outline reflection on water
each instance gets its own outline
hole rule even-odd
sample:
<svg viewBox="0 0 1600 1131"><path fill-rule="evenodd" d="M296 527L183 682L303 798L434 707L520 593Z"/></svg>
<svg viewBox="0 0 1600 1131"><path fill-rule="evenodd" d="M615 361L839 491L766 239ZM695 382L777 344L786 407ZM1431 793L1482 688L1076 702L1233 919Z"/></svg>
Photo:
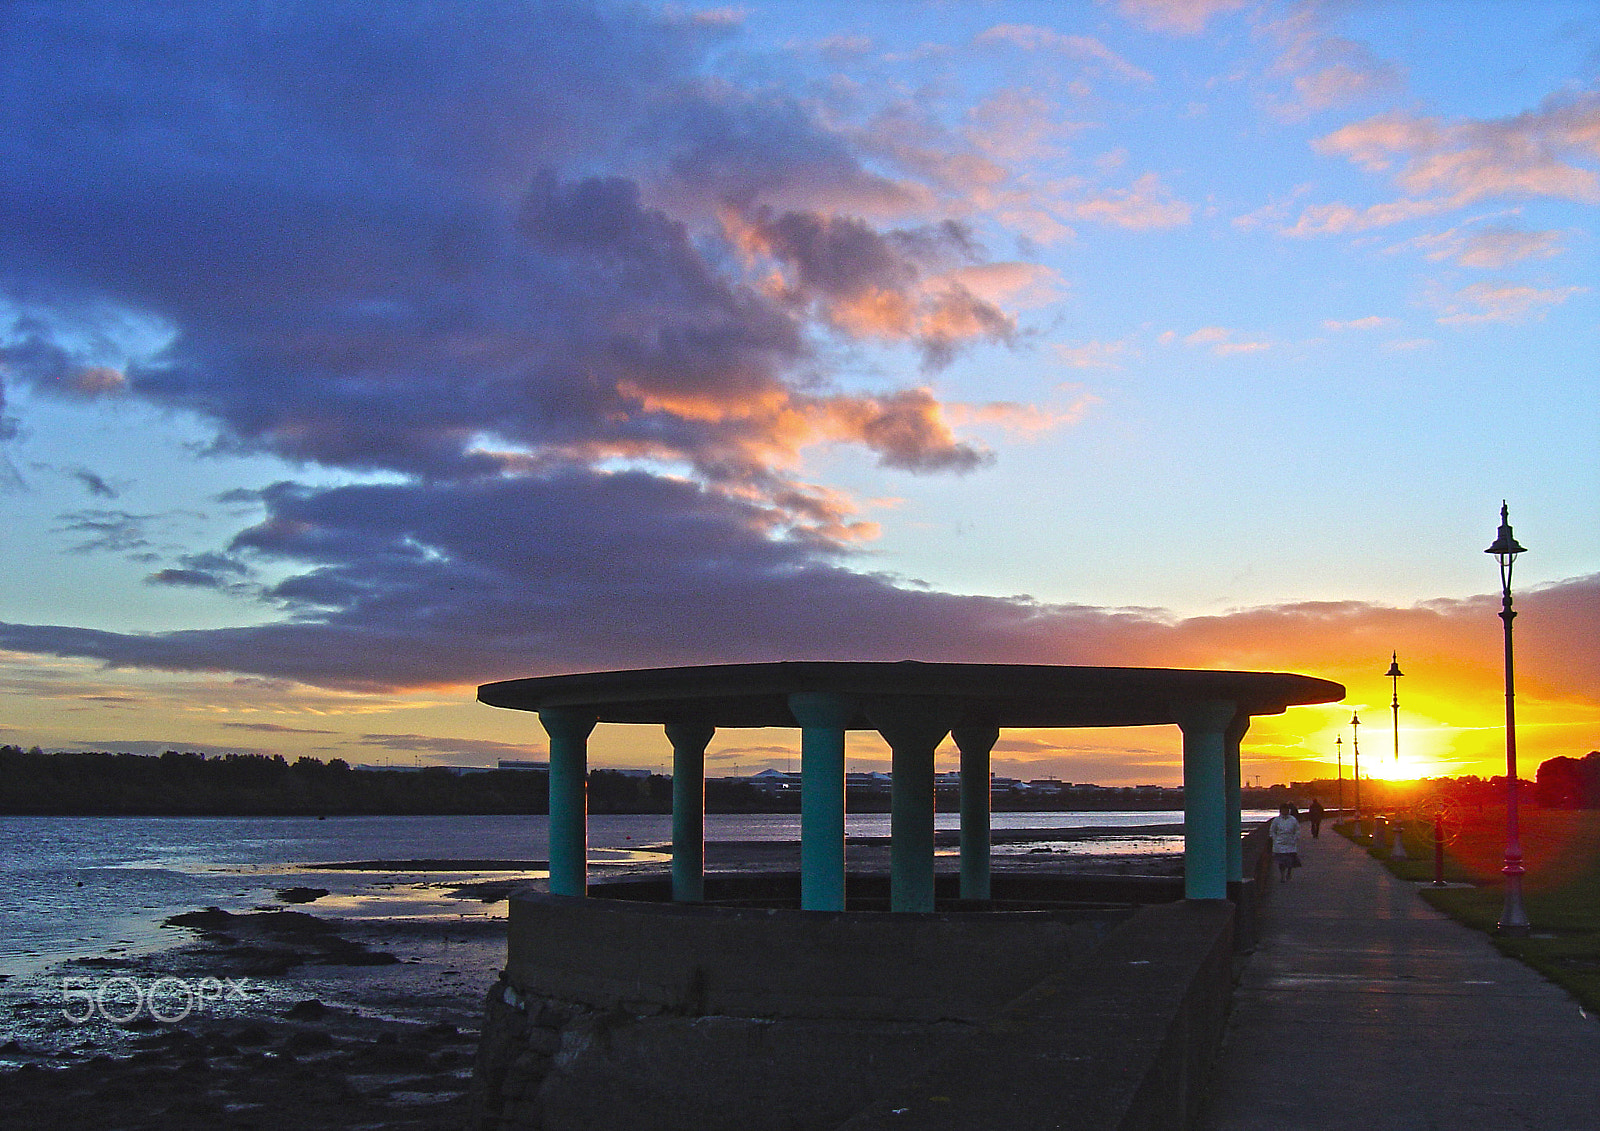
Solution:
<svg viewBox="0 0 1600 1131"><path fill-rule="evenodd" d="M492 880L547 878L544 871L308 871L304 865L317 862L380 860L538 860L544 856L549 821L543 815L295 818L178 818L0 817L0 975L27 972L70 957L142 953L173 944L176 932L159 927L171 915L211 905L238 913L264 906L283 907L276 891L295 886L326 888L330 893L305 910L364 918L490 917L496 907L457 893L464 884ZM996 855L1022 854L1040 848L1068 854L1153 853L1181 851L1179 836L1105 835L1116 830L1182 822L1181 812L996 813L993 830L1083 831L1085 838L996 843ZM590 862L598 867L668 862L660 847L671 840L669 815L595 816L589 819ZM707 841L797 841L800 833L799 814L708 815ZM888 814L848 814L847 834L852 837L888 837L891 823ZM957 815L940 813L935 820L939 830L958 829Z"/></svg>
<svg viewBox="0 0 1600 1131"><path fill-rule="evenodd" d="M1082 856L1133 855L1168 855L1182 852L1183 840L1181 836L1134 836L1130 837L1099 837L1068 841L1053 840L1043 841L1024 841L994 844L991 850L994 856L1050 853L1055 854Z"/></svg>

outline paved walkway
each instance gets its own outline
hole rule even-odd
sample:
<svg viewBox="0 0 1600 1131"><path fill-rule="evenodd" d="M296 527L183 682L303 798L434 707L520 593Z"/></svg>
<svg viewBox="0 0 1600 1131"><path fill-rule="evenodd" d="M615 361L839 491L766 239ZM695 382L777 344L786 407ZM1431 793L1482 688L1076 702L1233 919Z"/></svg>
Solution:
<svg viewBox="0 0 1600 1131"><path fill-rule="evenodd" d="M1336 1131L1432 1131L1600 1128L1600 1021L1581 1012L1575 1000L1521 963L1500 955L1484 937L1447 919L1365 853L1325 827L1319 840L1302 834L1303 867L1287 885L1273 878L1262 942L1248 961L1199 1129L1203 1131Z"/></svg>

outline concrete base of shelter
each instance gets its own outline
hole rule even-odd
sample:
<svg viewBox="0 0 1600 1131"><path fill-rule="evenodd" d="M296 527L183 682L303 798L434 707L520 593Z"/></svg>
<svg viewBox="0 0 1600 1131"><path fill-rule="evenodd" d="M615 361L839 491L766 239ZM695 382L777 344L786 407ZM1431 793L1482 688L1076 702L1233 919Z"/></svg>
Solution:
<svg viewBox="0 0 1600 1131"><path fill-rule="evenodd" d="M745 1131L947 1127L1178 1128L1189 1118L1220 1036L1231 984L1234 906L1224 901L1139 904L1138 894L1171 901L1173 885L1082 883L1087 877L1029 877L1025 892L996 883L997 906L1031 903L1037 910L945 910L919 915L798 911L773 906L783 885L771 877L711 878L706 895L731 906L688 905L615 898L627 884L592 889L599 898L513 897L509 965L489 995L474 1085L480 1128L562 1131L608 1127ZM874 880L852 878L862 899ZM636 882L626 894L653 894Z"/></svg>

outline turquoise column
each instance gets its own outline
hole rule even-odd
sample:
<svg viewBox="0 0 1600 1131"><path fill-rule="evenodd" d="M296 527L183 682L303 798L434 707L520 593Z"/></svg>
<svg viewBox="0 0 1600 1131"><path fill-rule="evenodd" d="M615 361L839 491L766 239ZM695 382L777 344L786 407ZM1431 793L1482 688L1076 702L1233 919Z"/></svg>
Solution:
<svg viewBox="0 0 1600 1131"><path fill-rule="evenodd" d="M1205 701L1182 705L1177 718L1182 731L1185 798L1185 896L1189 899L1226 899L1228 870L1225 753L1227 729L1235 716L1235 704L1225 701Z"/></svg>
<svg viewBox="0 0 1600 1131"><path fill-rule="evenodd" d="M961 871L960 896L967 900L989 900L991 896L991 790L990 755L999 735L998 727L956 727L951 733L960 751L960 851Z"/></svg>
<svg viewBox="0 0 1600 1131"><path fill-rule="evenodd" d="M672 825L673 850L671 867L673 899L677 902L703 902L704 896L704 754L716 730L711 724L698 722L666 723L665 732L673 748Z"/></svg>
<svg viewBox="0 0 1600 1131"><path fill-rule="evenodd" d="M876 702L867 709L869 719L892 748L891 827L891 912L932 912L935 908L934 861L934 818L935 814L934 753L954 722L954 713L942 704L908 698Z"/></svg>
<svg viewBox="0 0 1600 1131"><path fill-rule="evenodd" d="M550 891L558 895L581 896L586 895L586 857L587 739L597 722L593 713L567 708L550 708L538 711L541 723L549 736L550 756L549 791L549 841Z"/></svg>
<svg viewBox="0 0 1600 1131"><path fill-rule="evenodd" d="M1236 713L1225 734L1224 763L1226 798L1227 879L1230 884L1243 881L1242 817L1241 742L1251 723L1251 716L1241 710Z"/></svg>
<svg viewBox="0 0 1600 1131"><path fill-rule="evenodd" d="M801 905L803 910L845 910L845 731L855 714L855 704L846 697L829 693L798 692L788 695L789 708L801 728Z"/></svg>

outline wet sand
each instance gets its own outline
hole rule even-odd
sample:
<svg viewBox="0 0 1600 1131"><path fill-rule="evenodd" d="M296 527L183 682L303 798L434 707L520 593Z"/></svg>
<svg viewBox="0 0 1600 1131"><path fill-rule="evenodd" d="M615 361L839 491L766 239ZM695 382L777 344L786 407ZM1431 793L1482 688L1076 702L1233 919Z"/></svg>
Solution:
<svg viewBox="0 0 1600 1131"><path fill-rule="evenodd" d="M509 873L443 881L461 914L359 918L341 914L349 905L311 885L284 889L275 905L240 914L202 908L168 919L174 945L149 955L101 954L0 983L0 998L8 1014L0 1045L0 1084L6 1095L0 1131L82 1127L214 1131L218 1127L290 1131L339 1128L456 1129L464 1126L483 998L505 960L505 897L519 886L544 887L543 878L515 874L534 861L472 861L474 873ZM1182 870L1177 854L1106 853L1076 830L995 834L995 871L1063 871L1101 874L1176 875ZM705 847L709 871L794 871L800 846L791 842L711 842ZM462 861L359 861L376 888L395 889L399 873L466 872ZM888 871L888 838L851 838L847 851L852 870ZM626 865L593 865L593 877L665 873L664 846L652 845ZM957 871L960 860L942 835L936 869ZM1118 830L1118 836L1155 834L1155 830Z"/></svg>

